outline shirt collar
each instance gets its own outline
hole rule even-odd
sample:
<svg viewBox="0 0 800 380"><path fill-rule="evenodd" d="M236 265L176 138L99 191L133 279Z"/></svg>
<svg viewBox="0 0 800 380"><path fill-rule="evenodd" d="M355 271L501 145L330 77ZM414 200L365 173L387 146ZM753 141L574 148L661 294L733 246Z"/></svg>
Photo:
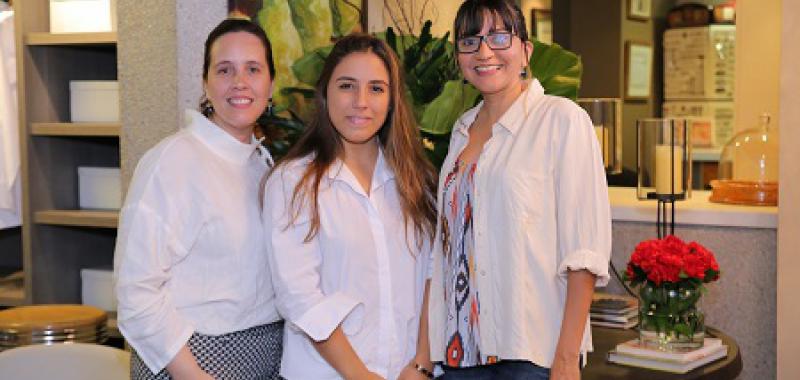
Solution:
<svg viewBox="0 0 800 380"><path fill-rule="evenodd" d="M357 192L361 193L363 190L352 172L347 167L342 160L337 158L327 171L326 175L331 181L338 180L346 183ZM385 159L382 148L379 147L378 156L374 171L372 177L372 182L370 188L370 192L379 188L391 180L395 178L395 174L391 169Z"/></svg>
<svg viewBox="0 0 800 380"><path fill-rule="evenodd" d="M517 98L495 124L503 128L513 135L519 130L531 109L531 105L535 104L544 94L544 90L537 79L533 79L528 82L527 88ZM468 131L478 114L484 103L483 99L479 104L466 112L462 116L456 124L456 130L466 136L468 136Z"/></svg>
<svg viewBox="0 0 800 380"><path fill-rule="evenodd" d="M265 162L271 162L271 156L261 144L262 139L256 139L255 136L251 136L250 143L245 144L235 138L207 118L196 110L186 109L186 116L187 127L191 133L218 155L234 163L245 164L257 149L262 156L266 153Z"/></svg>

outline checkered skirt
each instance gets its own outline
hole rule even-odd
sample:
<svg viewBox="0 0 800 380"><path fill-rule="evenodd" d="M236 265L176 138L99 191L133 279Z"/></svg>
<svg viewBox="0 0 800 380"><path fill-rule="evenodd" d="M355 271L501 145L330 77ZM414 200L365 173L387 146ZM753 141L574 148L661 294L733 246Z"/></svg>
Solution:
<svg viewBox="0 0 800 380"><path fill-rule="evenodd" d="M216 379L223 380L231 379L254 380L266 380L279 379L279 371L282 349L283 321L257 326L249 329L218 336L201 335L196 333L192 335L187 344L201 368ZM131 380L167 380L172 378L165 369L161 370L158 374L153 374L133 349L131 357Z"/></svg>

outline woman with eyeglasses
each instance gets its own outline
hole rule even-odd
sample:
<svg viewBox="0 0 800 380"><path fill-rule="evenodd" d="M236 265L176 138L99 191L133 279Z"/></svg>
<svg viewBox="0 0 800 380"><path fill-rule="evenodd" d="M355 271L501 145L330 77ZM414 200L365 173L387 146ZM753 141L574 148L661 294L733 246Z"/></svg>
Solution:
<svg viewBox="0 0 800 380"><path fill-rule="evenodd" d="M432 259L429 307L429 332L432 361L442 363L445 379L579 379L581 363L592 346L588 313L594 286L607 284L611 241L610 211L601 154L588 115L568 99L546 95L537 79L529 79L527 69L533 46L528 39L521 10L510 0L467 0L459 8L454 25L458 65L465 80L480 90L484 101L465 113L454 125L448 155L442 167L439 181L437 234Z"/></svg>

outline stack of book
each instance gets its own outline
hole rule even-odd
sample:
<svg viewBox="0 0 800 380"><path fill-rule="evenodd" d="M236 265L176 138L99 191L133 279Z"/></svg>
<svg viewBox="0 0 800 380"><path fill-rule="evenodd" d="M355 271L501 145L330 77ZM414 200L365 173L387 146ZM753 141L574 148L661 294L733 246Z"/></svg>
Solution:
<svg viewBox="0 0 800 380"><path fill-rule="evenodd" d="M638 302L636 298L628 296L617 295L595 292L590 309L590 319L592 325L597 326L626 329L636 326L638 322Z"/></svg>
<svg viewBox="0 0 800 380"><path fill-rule="evenodd" d="M727 346L722 344L721 340L716 338L705 338L704 344L701 348L676 352L668 352L659 350L641 345L637 339L619 344L616 348L608 353L608 361L612 363L682 374L699 367L723 358L727 355Z"/></svg>

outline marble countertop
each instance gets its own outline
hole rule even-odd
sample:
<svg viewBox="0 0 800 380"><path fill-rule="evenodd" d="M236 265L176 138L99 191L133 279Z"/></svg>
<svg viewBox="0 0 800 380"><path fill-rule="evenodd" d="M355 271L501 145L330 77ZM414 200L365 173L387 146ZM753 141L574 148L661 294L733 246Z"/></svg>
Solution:
<svg viewBox="0 0 800 380"><path fill-rule="evenodd" d="M709 201L710 191L692 191L690 199L676 202L676 224L760 228L777 228L778 211L777 207L753 206L743 206L713 203ZM613 221L630 221L655 223L657 202L653 200L637 200L636 195L636 189L623 187L609 187L609 195Z"/></svg>

